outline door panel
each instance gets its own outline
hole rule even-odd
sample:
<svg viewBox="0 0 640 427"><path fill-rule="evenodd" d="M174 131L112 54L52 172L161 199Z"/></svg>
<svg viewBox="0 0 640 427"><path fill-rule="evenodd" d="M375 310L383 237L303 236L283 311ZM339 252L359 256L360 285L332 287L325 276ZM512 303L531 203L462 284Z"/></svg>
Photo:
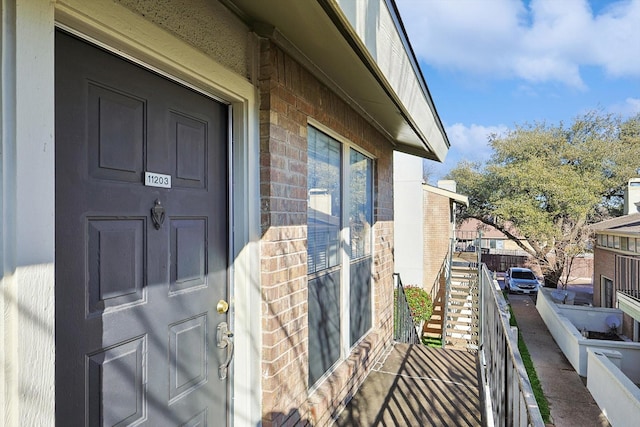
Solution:
<svg viewBox="0 0 640 427"><path fill-rule="evenodd" d="M230 319L216 311L216 302L227 297L228 238L227 132L228 107L60 31L56 35L56 420L58 425L152 425L226 425L229 381L218 379L218 367L226 359L226 350L217 347L216 327ZM145 186L145 171L171 176L171 188ZM157 211L157 225L151 217L154 206Z"/></svg>

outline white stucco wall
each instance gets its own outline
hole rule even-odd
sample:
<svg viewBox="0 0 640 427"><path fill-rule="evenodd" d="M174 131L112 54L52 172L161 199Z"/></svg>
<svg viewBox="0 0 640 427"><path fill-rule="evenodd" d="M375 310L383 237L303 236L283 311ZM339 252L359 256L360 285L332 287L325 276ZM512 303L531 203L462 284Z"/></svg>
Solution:
<svg viewBox="0 0 640 427"><path fill-rule="evenodd" d="M423 285L424 256L423 221L423 215L422 158L394 151L394 252L395 272L400 274L402 282L406 285L411 284Z"/></svg>
<svg viewBox="0 0 640 427"><path fill-rule="evenodd" d="M119 0L120 3L155 24L173 33L202 51L215 60L241 76L250 76L249 44L248 29L225 7L216 1L202 0L173 0L169 2L164 2L156 0Z"/></svg>
<svg viewBox="0 0 640 427"><path fill-rule="evenodd" d="M52 425L54 417L54 403L53 396L55 359L53 342L54 336L54 186L53 21L53 4L48 0L5 0L2 5L3 18L2 37L2 193L2 260L3 346L1 351L3 377L2 416L6 425Z"/></svg>
<svg viewBox="0 0 640 427"><path fill-rule="evenodd" d="M554 303L551 298L551 290L542 288L538 293L536 307L546 326L563 353L579 375L586 377L588 369L587 362L587 349L594 348L615 351L621 355L620 369L632 382L640 382L640 343L623 341L596 340L584 338L572 322L564 313L569 312L575 321L582 325L589 326L591 321L585 315L585 320L576 320L582 310L568 308L561 308L559 304ZM597 309L601 312L606 309Z"/></svg>
<svg viewBox="0 0 640 427"><path fill-rule="evenodd" d="M622 373L616 364L616 358L620 356L618 352L600 349L588 349L588 362L587 387L596 402L613 427L630 425L634 423L633 418L637 420L640 413L640 389Z"/></svg>
<svg viewBox="0 0 640 427"><path fill-rule="evenodd" d="M1 52L2 80L1 84L0 209L0 357L0 424L8 426L55 426L55 269L65 266L55 266L54 109L54 22L182 82L225 101L233 106L233 209L234 233L231 303L236 344L233 401L243 403L234 405L234 424L238 426L256 426L261 420L260 341L260 277L251 273L259 270L259 204L257 92L248 79L257 61L253 56L249 35L245 34L243 73L234 72L229 63L223 65L193 43L189 43L112 0L2 0Z"/></svg>

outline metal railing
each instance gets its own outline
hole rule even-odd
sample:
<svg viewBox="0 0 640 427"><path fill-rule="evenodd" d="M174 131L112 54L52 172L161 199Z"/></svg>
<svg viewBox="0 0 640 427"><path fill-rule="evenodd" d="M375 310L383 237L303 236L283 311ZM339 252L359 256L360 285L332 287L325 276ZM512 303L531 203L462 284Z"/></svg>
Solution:
<svg viewBox="0 0 640 427"><path fill-rule="evenodd" d="M445 279L445 287L448 280L450 280L452 258L454 241L451 240L450 246L441 266L439 272L438 272L431 288L430 295L433 302L435 302L439 292L441 288L441 278L444 277Z"/></svg>
<svg viewBox="0 0 640 427"><path fill-rule="evenodd" d="M617 291L624 294L629 297L632 298L637 301L640 302L640 290L638 289L618 289Z"/></svg>
<svg viewBox="0 0 640 427"><path fill-rule="evenodd" d="M394 273L394 293L395 297L394 306L394 340L398 342L412 344L418 344L421 342L418 333L416 324L411 314L404 290L400 276L398 273Z"/></svg>
<svg viewBox="0 0 640 427"><path fill-rule="evenodd" d="M451 280L453 261L454 252L456 243L457 243L455 239L450 239L450 244L449 251L446 262L448 263L446 272L445 277L446 278L445 285L446 286L445 291L443 307L442 318L442 338L443 346L446 341L448 317L449 303L451 287Z"/></svg>
<svg viewBox="0 0 640 427"><path fill-rule="evenodd" d="M517 328L509 326L509 312L507 304L499 288L495 285L491 274L485 265L481 263L480 278L480 355L481 371L485 394L485 399L492 408L487 415L488 420L487 425L498 426L535 426L543 427L544 423L532 390L518 347Z"/></svg>

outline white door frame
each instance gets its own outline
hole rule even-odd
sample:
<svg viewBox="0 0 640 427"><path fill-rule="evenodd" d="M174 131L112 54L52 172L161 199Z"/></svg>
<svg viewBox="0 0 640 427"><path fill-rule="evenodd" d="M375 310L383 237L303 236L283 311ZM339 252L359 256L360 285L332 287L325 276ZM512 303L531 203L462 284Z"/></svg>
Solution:
<svg viewBox="0 0 640 427"><path fill-rule="evenodd" d="M244 368L235 370L230 398L243 404L233 406L232 423L236 426L257 426L261 418L260 360L259 205L259 150L257 90L248 80L224 67L200 51L125 8L111 1L61 0L2 0L2 81L0 175L0 267L0 305L4 310L4 316L0 316L0 338L4 344L0 351L0 379L4 386L0 390L0 416L7 425L53 425L55 421L55 214L54 27L59 26L70 30L159 72L230 104L233 147L230 153L232 193L231 206L232 236L230 257L231 305L236 349L234 363Z"/></svg>

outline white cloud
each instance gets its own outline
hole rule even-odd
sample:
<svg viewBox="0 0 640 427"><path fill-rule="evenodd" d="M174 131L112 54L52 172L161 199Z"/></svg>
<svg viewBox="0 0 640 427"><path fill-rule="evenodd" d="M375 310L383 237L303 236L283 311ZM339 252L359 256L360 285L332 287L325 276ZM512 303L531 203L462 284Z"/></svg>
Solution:
<svg viewBox="0 0 640 427"><path fill-rule="evenodd" d="M578 89L584 89L585 85L580 74L580 66L602 67L610 76L640 76L640 56L637 51L640 44L640 0L617 0L595 13L587 0L532 0L527 7L522 0L496 0L488 1L466 0L395 0L416 54L427 63L435 67L499 78L519 78L533 83L544 82L559 82Z"/></svg>
<svg viewBox="0 0 640 427"><path fill-rule="evenodd" d="M624 117L628 117L633 116L640 113L640 99L636 98L626 98L624 103L611 105L607 110L613 113L618 114Z"/></svg>
<svg viewBox="0 0 640 427"><path fill-rule="evenodd" d="M460 123L454 124L445 128L451 147L443 164L433 163L428 166L432 173L433 182L439 179L462 160L473 162L485 163L491 156L492 150L488 142L490 135L494 134L499 135L503 135L509 130L505 125L493 126L484 126L473 124L470 126L466 126Z"/></svg>

